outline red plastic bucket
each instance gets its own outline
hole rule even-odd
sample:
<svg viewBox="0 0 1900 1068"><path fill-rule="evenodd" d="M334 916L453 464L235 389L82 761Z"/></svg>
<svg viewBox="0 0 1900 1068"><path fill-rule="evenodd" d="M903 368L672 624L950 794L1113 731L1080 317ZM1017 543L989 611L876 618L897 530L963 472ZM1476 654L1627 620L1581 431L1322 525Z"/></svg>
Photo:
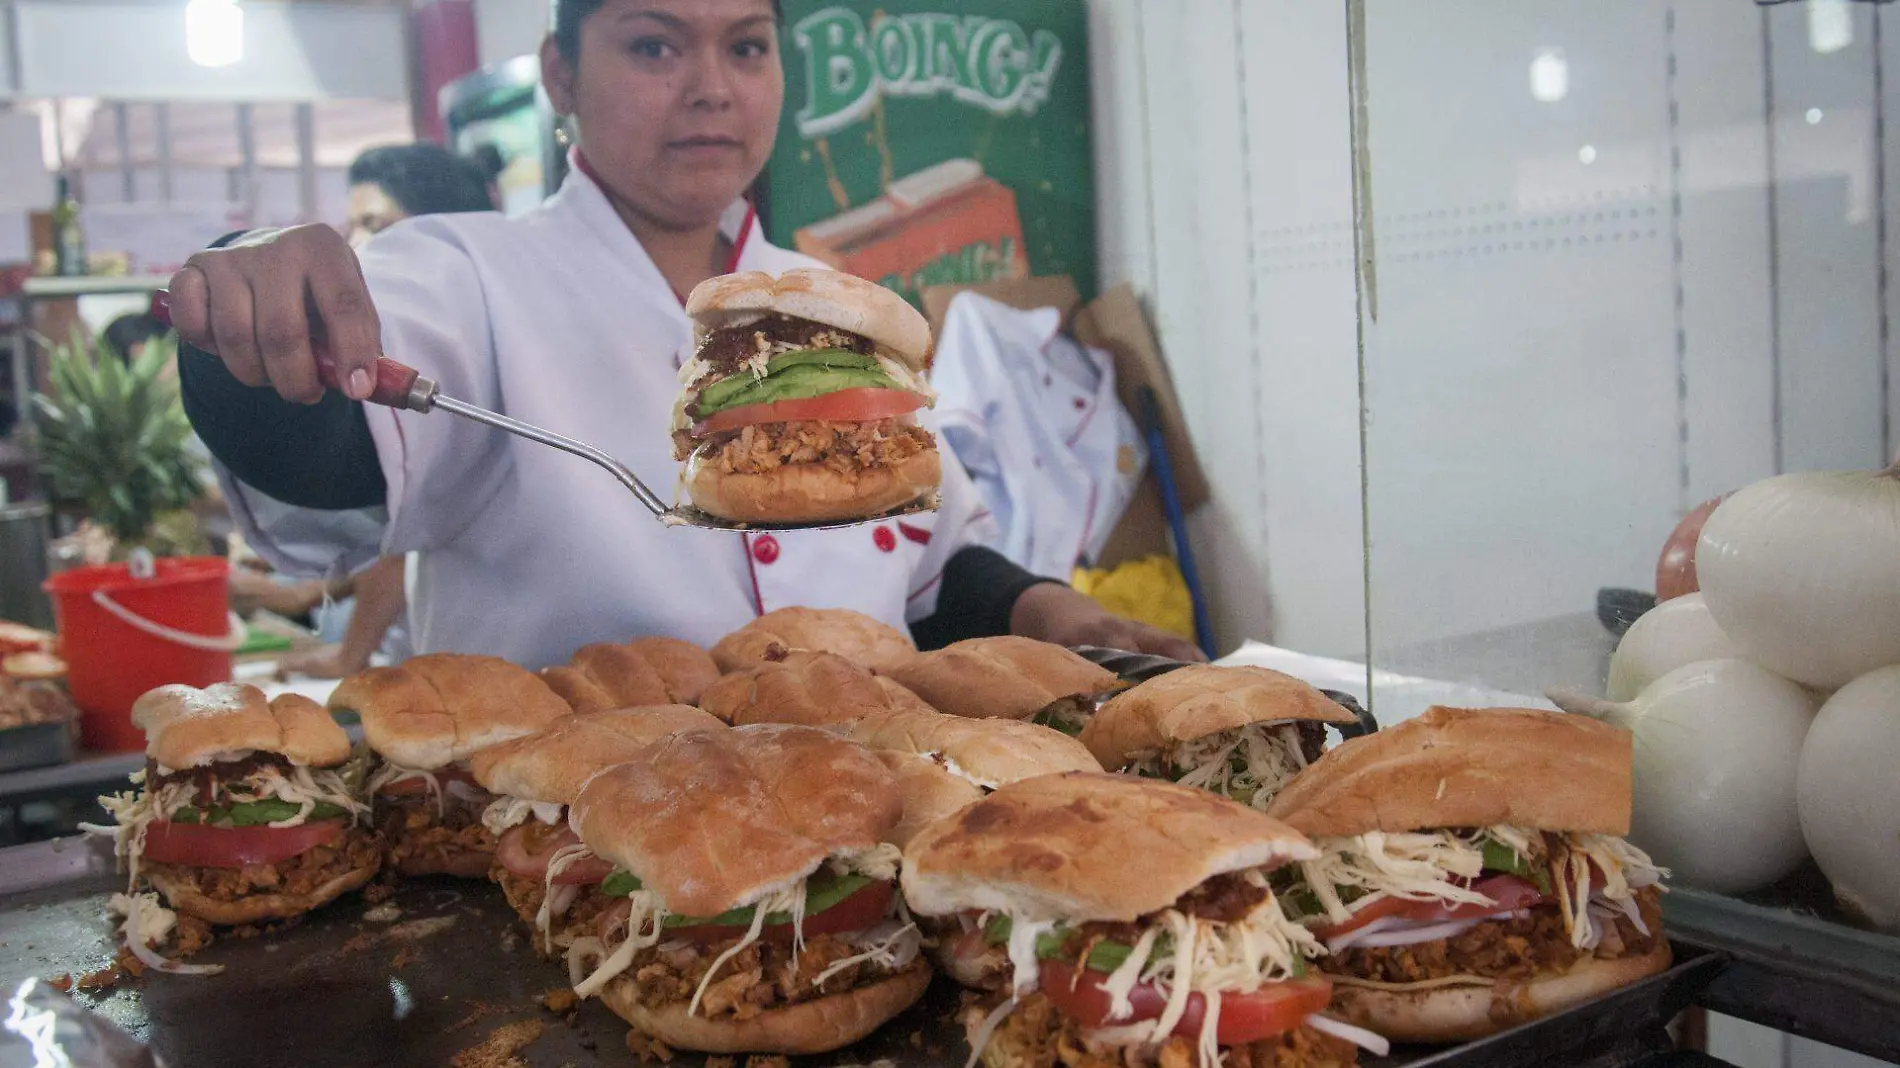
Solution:
<svg viewBox="0 0 1900 1068"><path fill-rule="evenodd" d="M136 699L149 690L172 682L202 687L231 679L233 652L242 639L242 627L230 613L227 562L219 557L159 558L152 578L136 578L125 564L83 567L51 576L43 585L52 600L72 698L81 710L81 739L85 748L101 751L128 751L145 748L144 733L130 722L130 712Z"/></svg>

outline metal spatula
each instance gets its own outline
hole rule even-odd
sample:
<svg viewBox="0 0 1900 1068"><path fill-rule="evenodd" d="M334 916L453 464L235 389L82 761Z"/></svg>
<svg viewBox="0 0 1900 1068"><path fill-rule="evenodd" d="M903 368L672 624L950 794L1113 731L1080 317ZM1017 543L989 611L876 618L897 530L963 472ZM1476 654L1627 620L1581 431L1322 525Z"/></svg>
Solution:
<svg viewBox="0 0 1900 1068"><path fill-rule="evenodd" d="M441 410L565 451L594 463L611 474L665 525L732 531L770 531L846 528L939 509L941 497L933 491L905 506L879 515L846 520L782 524L738 522L714 516L690 505L669 507L623 463L596 447L441 394L437 383L420 375L418 371L385 357L377 361L374 387L368 402L423 413ZM155 293L151 305L152 314L170 327L171 323L168 294L162 290ZM340 389L334 363L319 358L319 379L327 388Z"/></svg>
<svg viewBox="0 0 1900 1068"><path fill-rule="evenodd" d="M423 413L440 410L544 444L588 460L609 472L665 525L734 531L766 531L845 528L938 509L939 495L933 492L901 508L865 518L807 523L744 523L717 517L691 505L668 506L622 462L593 446L441 394L436 382L389 358L377 360L375 384L367 402ZM328 388L338 388L334 365L325 360L319 360L319 378Z"/></svg>

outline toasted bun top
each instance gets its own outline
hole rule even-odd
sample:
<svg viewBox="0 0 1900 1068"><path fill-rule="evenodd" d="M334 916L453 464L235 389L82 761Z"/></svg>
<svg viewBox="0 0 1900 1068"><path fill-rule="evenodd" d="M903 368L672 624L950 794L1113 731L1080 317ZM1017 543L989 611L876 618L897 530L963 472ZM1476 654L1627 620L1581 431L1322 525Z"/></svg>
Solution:
<svg viewBox="0 0 1900 1068"><path fill-rule="evenodd" d="M901 848L926 827L982 799L984 791L964 777L952 773L932 757L906 752L888 750L877 752L878 758L894 773L903 801L903 814L899 823L887 836L887 841Z"/></svg>
<svg viewBox="0 0 1900 1068"><path fill-rule="evenodd" d="M348 736L323 707L310 699L289 693L270 700L255 686L220 682L202 690L182 685L167 685L145 693L133 704L132 721L147 732L147 756L165 768L179 770L216 762L241 760L255 752L280 754L292 764L325 767L341 764L348 758L351 746Z"/></svg>
<svg viewBox="0 0 1900 1068"><path fill-rule="evenodd" d="M905 849L902 886L912 912L941 916L969 909L1002 909L1031 920L1132 921L1145 914L1172 906L1183 894L1212 876L1318 857L1318 850L1295 830L1256 811L1205 791L1164 782L1097 772L1042 776L1007 785L954 817L926 827Z"/></svg>
<svg viewBox="0 0 1900 1068"><path fill-rule="evenodd" d="M782 660L771 661L724 676L707 688L700 706L725 722L737 725L761 722L796 723L818 727L870 714L899 710L930 711L928 705L897 683L831 653L788 652Z"/></svg>
<svg viewBox="0 0 1900 1068"><path fill-rule="evenodd" d="M794 607L768 612L717 643L711 653L721 672L733 672L765 662L780 652L797 650L833 653L871 670L886 673L917 655L909 636L867 615L850 610Z"/></svg>
<svg viewBox="0 0 1900 1068"><path fill-rule="evenodd" d="M593 852L638 876L673 914L710 916L755 902L766 893L808 875L833 854L870 848L885 840L902 816L902 800L894 776L870 751L817 729L793 725L763 724L718 731L693 731L670 736L588 780L570 810L570 825Z"/></svg>
<svg viewBox="0 0 1900 1068"><path fill-rule="evenodd" d="M897 711L865 716L839 725L836 732L870 749L943 756L953 770L986 789L1036 776L1071 771L1101 771L1101 767L1078 741L1056 730L1031 723L1000 719L972 719L930 711Z"/></svg>
<svg viewBox="0 0 1900 1068"><path fill-rule="evenodd" d="M923 315L892 291L847 273L817 268L793 268L776 277L763 272L744 272L711 278L697 286L687 299L686 313L697 322L696 334L772 313L813 321L865 337L886 349L919 373L927 369L931 348L931 330Z"/></svg>
<svg viewBox="0 0 1900 1068"><path fill-rule="evenodd" d="M1195 665L1167 672L1110 699L1085 725L1079 738L1107 769L1126 767L1133 755L1256 723L1308 720L1351 725L1356 717L1303 680L1261 667Z"/></svg>
<svg viewBox="0 0 1900 1068"><path fill-rule="evenodd" d="M484 749L469 758L470 771L482 786L495 794L542 802L572 804L586 780L598 771L627 759L642 748L681 730L724 729L724 724L699 709L680 704L570 714L554 720L538 732Z"/></svg>
<svg viewBox="0 0 1900 1068"><path fill-rule="evenodd" d="M967 717L1027 718L1062 697L1103 692L1116 686L1118 676L1063 647L1023 637L1003 636L965 640L918 656L892 669L893 677L941 711Z"/></svg>
<svg viewBox="0 0 1900 1068"><path fill-rule="evenodd" d="M1339 745L1293 779L1272 801L1268 813L1315 837L1349 836L1376 830L1390 832L1508 824L1528 829L1627 835L1631 816L1631 733L1581 716L1526 709L1459 709L1435 706L1419 717Z"/></svg>
<svg viewBox="0 0 1900 1068"><path fill-rule="evenodd" d="M672 704L696 704L706 687L720 674L708 652L686 641L664 637L644 637L625 644L603 643L586 645L576 652L567 666L546 668L541 674L544 681L577 712Z"/></svg>
<svg viewBox="0 0 1900 1068"><path fill-rule="evenodd" d="M532 733L571 709L535 675L498 657L431 653L411 659L398 666L371 669L345 679L330 696L331 710L355 712L360 718L366 740L374 751L395 764L429 771L466 758L490 745Z"/></svg>

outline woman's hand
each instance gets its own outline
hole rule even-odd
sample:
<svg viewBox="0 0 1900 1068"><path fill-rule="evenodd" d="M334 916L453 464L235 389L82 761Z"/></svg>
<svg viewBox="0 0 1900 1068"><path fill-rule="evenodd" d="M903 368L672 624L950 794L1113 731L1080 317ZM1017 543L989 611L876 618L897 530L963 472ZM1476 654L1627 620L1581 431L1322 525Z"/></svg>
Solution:
<svg viewBox="0 0 1900 1068"><path fill-rule="evenodd" d="M1019 596L1011 612L1011 633L1069 647L1086 645L1162 656L1187 662L1201 662L1207 658L1192 642L1145 624L1110 614L1094 600L1064 584L1046 583L1031 587Z"/></svg>
<svg viewBox="0 0 1900 1068"><path fill-rule="evenodd" d="M184 342L219 357L234 378L251 387L269 386L289 401L312 404L324 394L318 371L318 359L332 361L341 390L357 401L369 396L375 381L374 363L380 354L380 324L355 256L343 238L332 228L314 223L285 229L254 231L226 247L197 253L171 279L168 299L170 320Z"/></svg>

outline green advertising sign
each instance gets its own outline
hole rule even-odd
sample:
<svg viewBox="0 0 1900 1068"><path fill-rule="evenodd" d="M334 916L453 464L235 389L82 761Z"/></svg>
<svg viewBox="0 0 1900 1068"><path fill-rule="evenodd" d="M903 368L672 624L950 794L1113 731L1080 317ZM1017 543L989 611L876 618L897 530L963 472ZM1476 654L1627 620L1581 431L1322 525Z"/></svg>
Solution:
<svg viewBox="0 0 1900 1068"><path fill-rule="evenodd" d="M786 0L784 39L787 98L777 149L767 173L767 215L771 240L895 289L914 302L924 286L1064 274L1072 276L1086 298L1094 293L1096 268L1085 0Z"/></svg>

